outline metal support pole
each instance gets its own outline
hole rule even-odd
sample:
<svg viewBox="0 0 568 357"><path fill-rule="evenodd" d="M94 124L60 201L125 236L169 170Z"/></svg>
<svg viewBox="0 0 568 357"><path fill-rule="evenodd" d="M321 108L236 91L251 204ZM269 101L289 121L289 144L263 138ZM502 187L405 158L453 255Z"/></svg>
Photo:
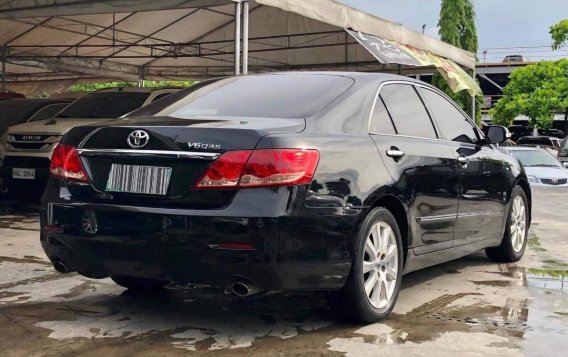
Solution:
<svg viewBox="0 0 568 357"><path fill-rule="evenodd" d="M144 87L145 75L145 67L143 66L142 65L139 69L139 79L137 85L137 87L142 88Z"/></svg>
<svg viewBox="0 0 568 357"><path fill-rule="evenodd" d="M2 63L1 67L1 77L2 75L1 84L1 92L6 92L6 48L4 47L2 47L1 52L1 59Z"/></svg>
<svg viewBox="0 0 568 357"><path fill-rule="evenodd" d="M476 97L474 94L472 97L472 114L471 118L472 118L474 122L478 122L476 120ZM474 67L473 72L473 80L476 81L476 70Z"/></svg>
<svg viewBox="0 0 568 357"><path fill-rule="evenodd" d="M241 20L242 4L240 1L235 3L235 21L234 36L235 34L234 43L234 69L235 75L240 75L240 51L241 29Z"/></svg>
<svg viewBox="0 0 568 357"><path fill-rule="evenodd" d="M245 1L241 4L243 5L242 12L243 12L242 17L242 36L243 34L242 43L242 74L248 74L248 59L249 25L249 1Z"/></svg>

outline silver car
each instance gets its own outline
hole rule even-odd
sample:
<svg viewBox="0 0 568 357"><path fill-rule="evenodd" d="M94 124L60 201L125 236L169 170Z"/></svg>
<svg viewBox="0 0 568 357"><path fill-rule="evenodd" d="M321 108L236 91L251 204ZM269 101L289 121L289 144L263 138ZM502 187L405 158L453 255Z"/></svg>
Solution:
<svg viewBox="0 0 568 357"><path fill-rule="evenodd" d="M568 187L568 170L552 155L543 149L531 147L509 147L504 150L511 155L518 159L524 167L531 186L556 187Z"/></svg>

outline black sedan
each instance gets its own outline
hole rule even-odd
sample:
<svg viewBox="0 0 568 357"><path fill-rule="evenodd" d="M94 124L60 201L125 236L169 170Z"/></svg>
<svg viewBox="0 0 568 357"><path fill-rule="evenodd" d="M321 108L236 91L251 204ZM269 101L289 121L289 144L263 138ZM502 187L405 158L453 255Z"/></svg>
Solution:
<svg viewBox="0 0 568 357"><path fill-rule="evenodd" d="M201 83L140 110L123 119L78 127L67 133L53 155L50 181L41 201L41 243L58 272L77 272L92 279L110 277L118 284L131 289L156 290L171 281L205 283L220 286L242 298L277 291L328 291L340 309L361 321L371 322L386 318L395 306L403 274L453 259L484 249L491 260L510 262L519 260L524 253L530 221L531 191L520 162L498 150L495 144L505 141L505 128L492 126L481 132L459 108L435 87L403 77L380 74L350 73L303 73L299 72L233 77Z"/></svg>

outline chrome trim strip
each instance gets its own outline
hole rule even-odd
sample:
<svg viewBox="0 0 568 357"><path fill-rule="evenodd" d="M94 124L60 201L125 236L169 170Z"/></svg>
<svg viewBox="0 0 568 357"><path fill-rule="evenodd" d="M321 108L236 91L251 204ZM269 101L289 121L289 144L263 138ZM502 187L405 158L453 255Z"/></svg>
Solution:
<svg viewBox="0 0 568 357"><path fill-rule="evenodd" d="M442 221L455 219L459 216L456 214L448 214L446 215L429 216L423 217L419 217L416 219L420 222L425 222Z"/></svg>
<svg viewBox="0 0 568 357"><path fill-rule="evenodd" d="M148 150L113 149L78 149L78 154L82 156L118 156L122 155L131 156L147 156L145 155L170 157L172 156L180 158L189 158L196 159L213 160L219 157L220 153L195 152L181 151Z"/></svg>
<svg viewBox="0 0 568 357"><path fill-rule="evenodd" d="M489 216L500 215L504 212L500 211L488 211L486 212L477 212L463 213L453 214L441 215L421 217L416 218L418 222L423 223L421 222L425 222L444 221L454 219L467 218L483 216Z"/></svg>

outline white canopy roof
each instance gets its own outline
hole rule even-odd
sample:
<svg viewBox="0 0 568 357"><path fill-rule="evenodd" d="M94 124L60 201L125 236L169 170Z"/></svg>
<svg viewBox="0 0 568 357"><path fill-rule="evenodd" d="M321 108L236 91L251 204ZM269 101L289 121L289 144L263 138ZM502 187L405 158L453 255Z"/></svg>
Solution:
<svg viewBox="0 0 568 357"><path fill-rule="evenodd" d="M147 79L199 79L233 74L235 2L230 0L109 0L103 1L81 0L0 0L0 46L5 49L8 89L30 93L46 89L61 90L78 81L89 81L111 78L128 80ZM403 44L449 59L467 68L474 68L473 54L386 20L331 0L250 0L249 73L276 70L388 70L343 30L349 28Z"/></svg>

